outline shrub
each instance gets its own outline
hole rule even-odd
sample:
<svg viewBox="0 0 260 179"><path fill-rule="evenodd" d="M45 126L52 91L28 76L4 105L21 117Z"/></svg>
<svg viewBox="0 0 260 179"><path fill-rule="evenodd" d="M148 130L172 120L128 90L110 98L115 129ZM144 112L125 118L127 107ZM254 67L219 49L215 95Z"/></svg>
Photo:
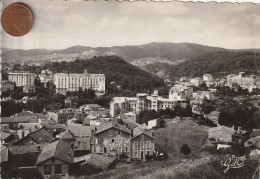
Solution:
<svg viewBox="0 0 260 179"><path fill-rule="evenodd" d="M182 153L186 156L190 154L191 152L191 151L190 147L186 144L185 144L183 145L182 145L180 149L181 153Z"/></svg>

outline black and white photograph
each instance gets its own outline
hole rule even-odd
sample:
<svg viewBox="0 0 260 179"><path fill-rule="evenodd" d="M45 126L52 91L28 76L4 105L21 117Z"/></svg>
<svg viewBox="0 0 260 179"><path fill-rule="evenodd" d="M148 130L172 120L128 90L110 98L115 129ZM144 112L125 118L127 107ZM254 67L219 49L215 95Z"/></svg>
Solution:
<svg viewBox="0 0 260 179"><path fill-rule="evenodd" d="M1 149L0 178L5 179L260 179L260 4L250 3L183 2L179 1L164 2L156 1L120 1L50 0L2 0L1 25L1 116L0 125Z"/></svg>

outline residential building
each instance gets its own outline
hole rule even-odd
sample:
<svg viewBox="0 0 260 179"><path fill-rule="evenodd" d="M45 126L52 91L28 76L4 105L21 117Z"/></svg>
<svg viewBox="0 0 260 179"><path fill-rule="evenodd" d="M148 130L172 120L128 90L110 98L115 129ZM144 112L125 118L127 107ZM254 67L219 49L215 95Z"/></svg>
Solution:
<svg viewBox="0 0 260 179"><path fill-rule="evenodd" d="M207 82L211 82L213 79L212 75L210 74L204 74L203 77L203 81Z"/></svg>
<svg viewBox="0 0 260 179"><path fill-rule="evenodd" d="M200 91L193 93L193 98L197 100L203 100L205 97L207 100L211 100L215 99L215 97L214 92L208 91Z"/></svg>
<svg viewBox="0 0 260 179"><path fill-rule="evenodd" d="M179 99L177 100L185 99L183 100L188 100L192 98L193 91L193 87L191 86L187 86L180 84L176 84L170 89L169 98L170 99L175 100Z"/></svg>
<svg viewBox="0 0 260 179"><path fill-rule="evenodd" d="M34 73L24 72L11 72L13 73L8 73L8 81L14 82L16 85L17 86L23 86L30 85L28 86L34 85L34 81L36 76Z"/></svg>
<svg viewBox="0 0 260 179"><path fill-rule="evenodd" d="M190 79L189 84L190 82L190 85L194 86L198 86L203 83L203 79L198 77Z"/></svg>
<svg viewBox="0 0 260 179"><path fill-rule="evenodd" d="M227 83L226 85L230 87L231 87L235 84L237 84L242 87L249 89L254 88L260 88L260 80L259 76L253 75L246 76L244 72L240 72L239 75L228 75L227 78Z"/></svg>
<svg viewBox="0 0 260 179"><path fill-rule="evenodd" d="M113 98L110 104L110 114L113 118L114 117L121 114L129 112L135 112L133 113L138 114L142 111L149 110L153 110L157 111L160 109L166 109L168 108L173 109L176 103L185 103L185 99L178 98L178 99L172 97L171 91L169 94L169 98L164 98L158 95L158 91L156 89L153 94L151 96L147 96L149 95L145 93L138 93L136 97L117 97Z"/></svg>
<svg viewBox="0 0 260 179"><path fill-rule="evenodd" d="M95 127L93 126L66 126L65 129L71 133L72 133L75 140L73 140L74 144L73 147L75 156L79 156L94 152L94 140L93 142L94 137Z"/></svg>
<svg viewBox="0 0 260 179"><path fill-rule="evenodd" d="M133 129L131 140L131 159L145 159L145 156L148 155L153 155L154 147L154 138L153 134L137 127Z"/></svg>
<svg viewBox="0 0 260 179"><path fill-rule="evenodd" d="M23 92L26 93L35 93L35 85L25 85L23 88Z"/></svg>
<svg viewBox="0 0 260 179"><path fill-rule="evenodd" d="M102 107L100 105L96 104L85 104L79 107L80 111L101 111L102 109Z"/></svg>
<svg viewBox="0 0 260 179"><path fill-rule="evenodd" d="M20 145L37 144L49 143L52 142L54 140L51 133L46 130L47 129L42 128L40 129L35 131L28 134L29 135L24 136L24 133L22 134L22 138L15 143L15 145Z"/></svg>
<svg viewBox="0 0 260 179"><path fill-rule="evenodd" d="M71 150L71 145L61 140L57 140L53 142L46 145L45 146L39 156L36 162L37 167L41 174L43 175L44 179L51 178L55 177L61 179L67 179L69 178L70 170L70 166L73 162L74 153L72 149Z"/></svg>
<svg viewBox="0 0 260 179"><path fill-rule="evenodd" d="M2 80L1 83L1 92L13 91L14 89L14 83L6 80Z"/></svg>
<svg viewBox="0 0 260 179"><path fill-rule="evenodd" d="M117 156L123 153L127 154L125 155L130 155L130 145L131 131L124 125L112 121L110 122L104 123L100 125L95 133L95 153L97 153L107 155Z"/></svg>
<svg viewBox="0 0 260 179"><path fill-rule="evenodd" d="M85 69L83 74L72 73L68 74L69 73L56 73L54 76L54 83L56 87L56 93L65 94L66 94L67 91L76 91L88 89L92 89L99 92L105 92L105 75L103 74L89 74Z"/></svg>

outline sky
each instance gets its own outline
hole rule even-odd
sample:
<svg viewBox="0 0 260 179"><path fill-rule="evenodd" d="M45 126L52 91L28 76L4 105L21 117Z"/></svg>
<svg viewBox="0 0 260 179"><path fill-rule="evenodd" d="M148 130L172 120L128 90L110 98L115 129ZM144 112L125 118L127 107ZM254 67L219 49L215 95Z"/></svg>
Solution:
<svg viewBox="0 0 260 179"><path fill-rule="evenodd" d="M213 3L171 2L120 2L112 1L108 2L104 1L90 1L82 2L55 0L18 0L30 7L34 15L34 25L30 32L23 36L17 37L10 36L2 30L2 47L16 49L62 49L77 45L96 47L104 47L128 45L140 45L153 42L171 42L176 43L187 42L231 49L260 48L260 4L246 3L239 4L225 3ZM18 1L16 0L3 0L3 8L10 4Z"/></svg>

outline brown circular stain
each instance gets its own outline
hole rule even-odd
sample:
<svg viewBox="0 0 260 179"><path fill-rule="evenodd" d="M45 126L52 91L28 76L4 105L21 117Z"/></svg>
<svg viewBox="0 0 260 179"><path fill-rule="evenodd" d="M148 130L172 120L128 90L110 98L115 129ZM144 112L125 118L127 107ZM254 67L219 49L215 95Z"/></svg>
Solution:
<svg viewBox="0 0 260 179"><path fill-rule="evenodd" d="M28 7L23 4L18 3L14 3L6 7L2 13L1 20L2 26L5 31L9 34L13 36L21 36L29 32L32 27L33 23L33 16L31 11Z"/></svg>

